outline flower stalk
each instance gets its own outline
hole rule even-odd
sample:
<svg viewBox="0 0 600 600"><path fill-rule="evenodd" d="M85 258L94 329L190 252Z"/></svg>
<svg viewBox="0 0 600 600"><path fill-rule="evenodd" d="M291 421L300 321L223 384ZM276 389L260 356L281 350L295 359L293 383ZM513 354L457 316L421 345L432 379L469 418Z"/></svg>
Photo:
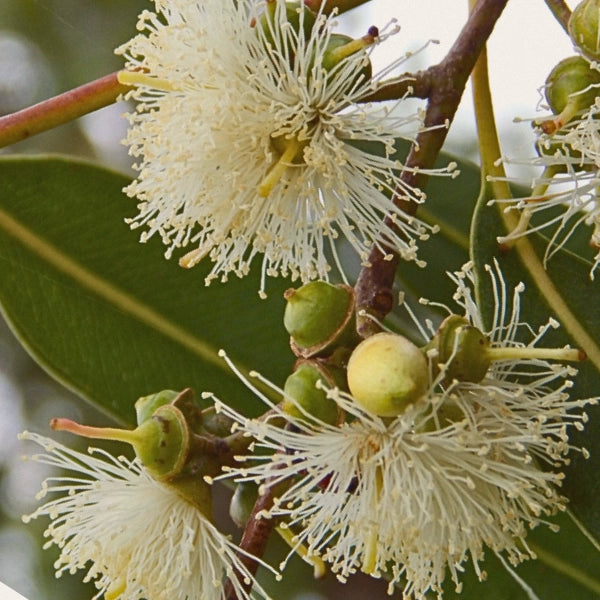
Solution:
<svg viewBox="0 0 600 600"><path fill-rule="evenodd" d="M119 82L116 72L103 77L19 111L0 118L0 147L8 146L73 120L116 102L121 94L125 93L128 88Z"/></svg>

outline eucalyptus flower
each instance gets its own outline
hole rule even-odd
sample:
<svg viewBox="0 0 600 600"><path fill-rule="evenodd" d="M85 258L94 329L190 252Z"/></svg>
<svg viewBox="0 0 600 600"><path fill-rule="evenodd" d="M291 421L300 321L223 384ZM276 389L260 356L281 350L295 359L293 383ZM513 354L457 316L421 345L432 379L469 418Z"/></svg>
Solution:
<svg viewBox="0 0 600 600"><path fill-rule="evenodd" d="M590 273L591 279L600 262L600 209L597 196L598 192L600 161L600 127L597 120L600 115L600 72L596 63L591 63L579 54L562 60L550 73L545 86L546 99L555 114L550 118L535 121L537 157L523 160L504 159L506 163L524 164L541 168L541 174L531 181L531 193L525 197L501 199L494 201L506 205L505 211L520 210L520 218L516 227L506 235L498 238L499 243L509 245L524 235L537 231L547 234L550 238L544 258L545 262L569 241L581 224L591 228L589 243L596 251ZM513 183L526 183L521 180L509 178Z"/></svg>
<svg viewBox="0 0 600 600"><path fill-rule="evenodd" d="M319 12L315 15L301 2L245 0L155 0L155 12L143 11L138 19L139 34L116 51L127 59L119 80L134 87L127 97L137 102L126 140L131 155L137 158L138 177L125 191L139 200L139 214L130 220L132 227L145 227L142 242L157 233L168 247L167 258L178 248L193 248L179 260L182 266L191 267L207 256L215 263L206 280L226 280L229 273L245 276L257 254L263 254L260 294L264 296L265 276L290 275L303 281L328 277L330 254L339 265L334 242L342 234L365 262L371 247L376 246L387 255L392 249L408 260L416 260L417 241L426 239L434 228L406 214L390 199L394 193L401 201L422 203L426 195L401 179L407 168L398 159L395 142L403 130L410 137L423 127L420 114L400 117L389 103L378 108L359 102L404 61L400 59L373 76L368 54L373 46L390 35L373 27L357 41L334 33L335 19ZM454 166L433 172L448 173Z"/></svg>
<svg viewBox="0 0 600 600"><path fill-rule="evenodd" d="M252 583L258 595L268 597L240 560L239 549L216 528L198 505L192 503L177 492L175 488L152 477L137 459L116 458L101 449L89 448L89 454L81 453L35 433L24 432L20 437L44 447L44 453L33 455L32 460L69 473L50 476L43 484L37 498L55 495L30 514L22 518L26 522L39 517L47 517L52 521L44 533L48 540L44 547L58 546L61 554L55 563L56 576L87 569L84 581L94 581L99 591L93 599L103 597L107 600L220 600L224 598L224 579L229 576L238 598L248 600L252 596L238 578L245 583Z"/></svg>
<svg viewBox="0 0 600 600"><path fill-rule="evenodd" d="M275 405L247 380L247 385L273 412L271 418L247 419L217 400L217 408L236 421L236 429L255 439L259 453L239 457L239 466L225 468L223 477L279 490L273 505L264 515L281 520L281 526L289 529L295 548L304 555L322 557L342 581L357 571L388 578L390 595L400 585L406 598L425 599L429 591L442 598L442 586L447 574L460 591L460 576L466 563L471 561L480 579L486 577L481 565L486 547L515 565L535 555L526 543L527 530L543 523L553 528L547 517L565 508L567 500L558 492L563 476L559 468L568 463L570 426L581 429L588 417L578 409L595 400L570 400L568 393L575 370L552 361L574 359L573 348L542 349L537 344L554 321L535 332L519 320L522 286L517 286L511 300L499 272L492 277L496 309L493 325L487 333L493 362L480 381L448 380L444 364L432 369L434 353L430 351L429 383L421 397L410 402L396 417L379 416L350 394L333 387L326 392L347 418L328 424L298 405L294 411L282 409L295 399L285 396L285 404ZM453 276L458 288L456 299L470 326L481 327L481 316L470 291L470 267ZM434 332L422 327L425 341L431 342ZM519 339L523 332L531 338L527 345Z"/></svg>

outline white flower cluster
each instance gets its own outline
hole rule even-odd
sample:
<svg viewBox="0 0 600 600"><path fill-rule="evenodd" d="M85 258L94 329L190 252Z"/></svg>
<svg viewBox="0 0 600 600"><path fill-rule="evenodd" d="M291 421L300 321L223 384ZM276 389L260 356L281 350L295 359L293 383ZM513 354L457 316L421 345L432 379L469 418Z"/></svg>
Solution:
<svg viewBox="0 0 600 600"><path fill-rule="evenodd" d="M396 154L395 140L403 133L412 137L422 126L420 115L398 117L389 106L377 108L359 101L401 64L402 59L370 77L369 46L386 38L373 27L365 37L346 46L332 59L331 48L341 45L333 17L309 12L302 2L287 5L283 0L205 0L201 2L155 0L156 12L143 11L137 26L141 33L116 51L126 58L126 69L119 78L135 88L126 96L137 102L126 141L136 159L137 178L125 191L139 200L139 215L131 220L132 227L146 226L142 241L157 233L169 247L167 256L180 247L196 246L179 261L184 266L192 266L208 255L215 264L206 281L232 273L246 275L256 254L263 254L261 294L265 294L265 276L290 275L303 281L328 277L330 256L337 262L334 240L342 234L365 262L373 245L386 254L393 250L408 260L416 260L417 240L425 240L434 228L403 212L390 198L395 194L401 201L422 203L425 194L403 181L407 170Z"/></svg>
<svg viewBox="0 0 600 600"><path fill-rule="evenodd" d="M486 547L497 553L504 553L513 565L533 555L526 542L527 529L546 522L545 517L565 508L565 501L557 491L563 476L556 469L568 462L570 424L582 429L587 415L569 411L583 407L588 401L570 400L567 392L574 369L538 359L519 358L496 361L480 383L457 382L442 386L443 373L432 378L425 396L396 418L381 418L358 406L350 395L333 388L327 393L348 416L339 426L327 424L304 412L304 419L282 411L255 388L251 388L274 412L274 419L248 419L219 402L218 408L237 422L237 428L256 439L256 446L268 450L240 457L240 467L228 468L225 477L258 483L263 488L288 483L265 516L278 518L290 529L299 548L326 561L341 580L358 571L389 578L389 593L399 584L406 598L424 599L430 590L442 596L442 584L448 571L458 590L464 563L471 559L480 578L485 576L479 565ZM494 322L488 334L492 348L532 348L552 323L532 335L527 347L517 339L524 326L519 320L521 286L515 290L511 306L504 283L492 277L497 306ZM457 299L470 323L481 327L481 318L466 281L471 275L469 269L454 276L458 286ZM281 419L289 424L281 428Z"/></svg>
<svg viewBox="0 0 600 600"><path fill-rule="evenodd" d="M49 516L51 523L44 533L49 539L45 548L54 544L60 548L60 555L54 566L58 578L64 572L74 573L82 569L88 569L84 581L94 581L99 591L93 599L103 597L107 600L211 600L224 599L224 581L228 576L238 599L249 600L253 597L269 598L239 558L240 550L220 532L198 507L179 495L172 486L161 483L150 476L137 460L130 461L123 457L117 459L101 449L90 448L89 454L81 453L35 433L25 432L19 438L32 441L44 448L45 453L31 456L32 460L69 473L46 479L37 498L41 499L50 494L59 494L39 507L34 513L23 518L25 522L41 516ZM254 590L252 595L246 591L245 584L251 584Z"/></svg>

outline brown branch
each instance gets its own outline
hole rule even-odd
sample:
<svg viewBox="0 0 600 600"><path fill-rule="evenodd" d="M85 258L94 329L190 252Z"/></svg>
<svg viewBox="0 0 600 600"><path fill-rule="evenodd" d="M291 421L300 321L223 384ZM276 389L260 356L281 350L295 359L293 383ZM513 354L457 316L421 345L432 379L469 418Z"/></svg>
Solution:
<svg viewBox="0 0 600 600"><path fill-rule="evenodd" d="M390 83L384 83L373 92L361 98L359 102L363 103L376 101L395 100L406 97L420 98L424 99L428 98L431 91L432 81L432 73L428 70L415 73L407 73L398 78L394 78Z"/></svg>
<svg viewBox="0 0 600 600"><path fill-rule="evenodd" d="M263 556L270 536L276 524L274 519L266 517L264 511L268 511L273 505L279 486L267 487L263 494L259 496L252 510L239 545L246 552L257 557ZM240 554L239 558L251 574L255 575L259 565L257 561L245 554ZM229 579L225 582L224 595L226 600L238 600L234 587ZM240 573L240 584L249 592L252 584L246 584L242 575Z"/></svg>
<svg viewBox="0 0 600 600"><path fill-rule="evenodd" d="M548 7L556 19L568 34L568 23L571 15L571 11L570 9L563 0L545 0Z"/></svg>
<svg viewBox="0 0 600 600"><path fill-rule="evenodd" d="M423 189L429 177L421 170L433 168L448 131L447 125L452 122L470 74L508 0L479 0L454 44L442 62L428 69L430 87L424 124L426 129L420 133L407 158L406 168L401 177L406 184ZM394 250L390 248L391 260L385 260L382 252L375 247L368 258L369 265L362 268L356 286L358 310L363 310L379 319L384 318L394 307L393 285L399 258ZM379 329L372 319L360 318L358 322L358 333L365 338ZM394 202L410 215L416 215L418 203L405 201L397 195Z"/></svg>
<svg viewBox="0 0 600 600"><path fill-rule="evenodd" d="M120 84L117 79L117 73L113 73L22 110L0 118L0 147L6 146L18 142L94 111L115 102L120 94L126 92L129 88Z"/></svg>

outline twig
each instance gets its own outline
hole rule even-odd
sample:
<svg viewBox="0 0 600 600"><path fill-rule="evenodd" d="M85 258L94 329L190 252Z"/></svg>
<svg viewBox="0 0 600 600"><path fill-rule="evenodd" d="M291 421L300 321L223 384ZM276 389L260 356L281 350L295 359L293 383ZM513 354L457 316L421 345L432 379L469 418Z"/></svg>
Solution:
<svg viewBox="0 0 600 600"><path fill-rule="evenodd" d="M454 117L471 71L508 0L480 0L471 13L468 20L454 44L442 62L428 69L430 86L424 124L426 129L420 133L407 158L407 169L402 175L402 180L409 185L423 189L429 177L421 171L433 167L447 134L447 130ZM358 310L364 309L367 313L381 319L391 311L394 305L393 284L399 257L391 248L392 259L385 260L383 254L375 247L368 258L369 265L362 268L356 287ZM379 326L369 317L358 320L358 334L365 337L375 332ZM416 214L418 204L396 197L394 202L410 215Z"/></svg>
<svg viewBox="0 0 600 600"><path fill-rule="evenodd" d="M432 81L432 73L428 70L415 73L407 73L389 83L385 83L373 92L361 98L359 102L363 103L375 101L396 100L405 97L421 98L424 99L428 98L431 91Z"/></svg>
<svg viewBox="0 0 600 600"><path fill-rule="evenodd" d="M120 84L117 80L117 72L106 76L24 109L0 118L0 147L12 144L65 123L115 102L120 94L126 92L129 88Z"/></svg>
<svg viewBox="0 0 600 600"><path fill-rule="evenodd" d="M545 0L548 7L556 19L568 34L568 23L571 15L571 11L564 1L565 0Z"/></svg>
<svg viewBox="0 0 600 600"><path fill-rule="evenodd" d="M279 488L278 486L266 487L264 493L258 497L247 523L239 547L246 552L240 555L240 559L244 565L252 575L255 575L259 565L260 564L245 553L258 557L262 557L265 551L270 536L276 524L275 519L266 517L265 512L271 508ZM225 582L224 595L226 600L238 600L234 587L229 579ZM249 591L252 584L246 584L241 577L239 582Z"/></svg>

